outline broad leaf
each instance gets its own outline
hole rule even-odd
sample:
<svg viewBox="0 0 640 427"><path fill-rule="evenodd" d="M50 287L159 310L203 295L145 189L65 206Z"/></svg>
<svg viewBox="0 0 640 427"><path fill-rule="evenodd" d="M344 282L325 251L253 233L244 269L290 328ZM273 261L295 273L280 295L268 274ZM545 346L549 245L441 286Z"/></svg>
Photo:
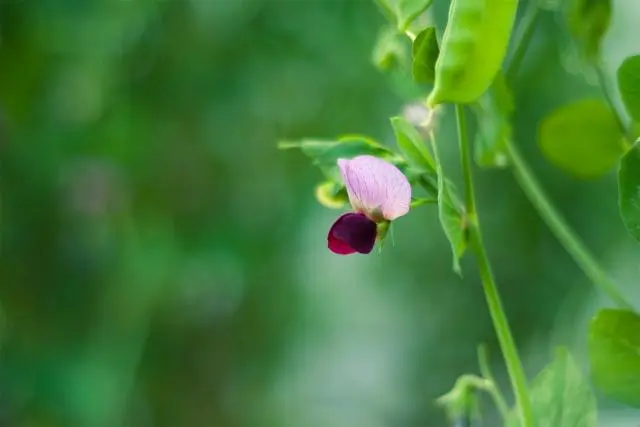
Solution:
<svg viewBox="0 0 640 427"><path fill-rule="evenodd" d="M536 427L597 427L597 409L595 397L587 381L583 376L579 368L569 353L566 348L557 348L554 360L543 369L531 383L529 393L531 400ZM509 427L517 427L521 426L515 407L510 413L505 425Z"/></svg>
<svg viewBox="0 0 640 427"><path fill-rule="evenodd" d="M640 316L630 311L609 309L602 309L591 322L589 330L589 353L593 380L596 386L605 394L623 403L636 407L640 407Z"/></svg>
<svg viewBox="0 0 640 427"><path fill-rule="evenodd" d="M532 383L530 387L530 394L537 427L595 427L597 423L596 399L577 365L566 348L557 348L554 360L542 370Z"/></svg>
<svg viewBox="0 0 640 427"><path fill-rule="evenodd" d="M618 174L618 198L620 214L623 222L627 230L636 240L640 241L640 193L638 189L640 188L640 142L636 142L633 146L621 159Z"/></svg>
<svg viewBox="0 0 640 427"><path fill-rule="evenodd" d="M423 172L434 174L436 173L434 160L418 130L402 117L394 117L390 119L395 135L397 144L400 150L409 164L413 165L417 169Z"/></svg>
<svg viewBox="0 0 640 427"><path fill-rule="evenodd" d="M393 28L384 28L380 32L372 53L372 59L377 68L383 71L387 71L397 69L401 69L407 67L410 62L409 41L406 36L398 32Z"/></svg>
<svg viewBox="0 0 640 427"><path fill-rule="evenodd" d="M557 109L544 119L539 128L539 145L546 158L553 164L571 174L584 179L599 177L613 169L624 151L624 135L617 122L614 113L609 106L597 99L585 99L561 107Z"/></svg>
<svg viewBox="0 0 640 427"><path fill-rule="evenodd" d="M432 0L375 0L383 9L389 17L395 21L398 32L404 33L415 19L431 5Z"/></svg>
<svg viewBox="0 0 640 427"><path fill-rule="evenodd" d="M564 14L567 27L570 33L578 45L582 53L587 60L595 63L600 55L600 49L602 40L608 29L611 18L611 0L567 0L565 4Z"/></svg>
<svg viewBox="0 0 640 427"><path fill-rule="evenodd" d="M489 168L494 167L502 168L508 166L507 145L512 136L511 118L514 108L514 104L511 92L507 86L503 73L499 72L489 90L472 106L476 115L478 128L474 144L474 151L476 163L480 166Z"/></svg>
<svg viewBox="0 0 640 427"><path fill-rule="evenodd" d="M419 83L433 84L435 79L435 64L439 54L439 49L436 34L435 27L428 27L419 33L413 42L412 47L412 69L413 79Z"/></svg>
<svg viewBox="0 0 640 427"><path fill-rule="evenodd" d="M622 100L628 113L636 122L640 122L640 55L637 55L626 58L618 69L617 76L618 85Z"/></svg>
<svg viewBox="0 0 640 427"><path fill-rule="evenodd" d="M453 269L457 274L461 275L460 259L464 254L466 250L468 241L468 234L467 221L463 214L463 209L460 202L455 193L455 188L445 176L439 157L437 144L432 133L430 137L436 167L437 175L438 203L439 219L444 232L450 243L453 255Z"/></svg>

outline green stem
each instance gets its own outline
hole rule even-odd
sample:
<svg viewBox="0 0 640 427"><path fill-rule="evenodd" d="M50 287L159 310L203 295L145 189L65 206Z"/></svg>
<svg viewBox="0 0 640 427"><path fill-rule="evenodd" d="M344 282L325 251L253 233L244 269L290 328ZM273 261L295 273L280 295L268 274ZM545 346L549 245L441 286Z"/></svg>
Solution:
<svg viewBox="0 0 640 427"><path fill-rule="evenodd" d="M456 104L455 109L459 144L460 156L465 187L465 206L469 221L472 223L477 223L476 212L475 194L471 169L471 161L470 152L466 122L466 118L463 105Z"/></svg>
<svg viewBox="0 0 640 427"><path fill-rule="evenodd" d="M505 75L507 82L512 83L524 57L535 30L535 24L539 15L540 8L537 0L529 0L529 5L513 38L515 48L510 60L506 68Z"/></svg>
<svg viewBox="0 0 640 427"><path fill-rule="evenodd" d="M489 361L488 352L486 345L480 345L478 348L478 359L480 372L483 377L491 386L486 388L486 390L492 397L497 408L505 424L507 423L509 416L509 408L492 374Z"/></svg>
<svg viewBox="0 0 640 427"><path fill-rule="evenodd" d="M514 145L508 142L507 149L516 178L524 192L527 196L549 228L555 235L567 251L591 281L617 305L622 308L632 309L632 306L623 296L616 286L599 265L593 256L574 233L558 211L550 201L541 186L537 181L531 170Z"/></svg>
<svg viewBox="0 0 640 427"><path fill-rule="evenodd" d="M522 189L549 228L589 279L617 305L623 308L632 308L631 304L625 299L614 283L607 275L579 238L571 229L551 202L536 179L534 174L521 156L513 143L507 139L507 149L512 169ZM539 8L537 2L532 0L531 5L523 19L522 29L515 38L515 52L511 61L507 66L505 74L513 79L517 72L528 47L535 27L535 23ZM613 101L613 97L607 83L602 64L598 63L595 67L604 95L614 112L618 124L625 134L627 134L625 125Z"/></svg>
<svg viewBox="0 0 640 427"><path fill-rule="evenodd" d="M475 253L482 283L490 314L500 345L505 361L515 396L522 427L533 427L533 412L527 389L527 380L508 323L495 282L486 251L484 246L476 210L475 195L473 184L471 169L470 151L464 111L464 107L456 104L456 111L459 146L464 179L466 187L465 204L469 227L471 243L471 248Z"/></svg>
<svg viewBox="0 0 640 427"><path fill-rule="evenodd" d="M613 91L608 82L604 68L604 64L599 60L594 66L602 92L614 115L616 121L620 129L623 133L625 137L622 141L625 152L631 148L631 144L629 141L630 137L627 126L623 118L623 114L620 113L619 109L614 101Z"/></svg>

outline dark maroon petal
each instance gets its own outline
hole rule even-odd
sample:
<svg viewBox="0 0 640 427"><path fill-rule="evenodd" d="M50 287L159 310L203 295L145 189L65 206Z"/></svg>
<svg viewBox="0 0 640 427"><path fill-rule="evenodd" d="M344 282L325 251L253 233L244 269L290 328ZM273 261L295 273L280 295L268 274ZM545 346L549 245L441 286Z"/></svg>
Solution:
<svg viewBox="0 0 640 427"><path fill-rule="evenodd" d="M358 252L342 241L338 239L331 235L329 235L328 240L328 248L334 253L342 255L346 255Z"/></svg>
<svg viewBox="0 0 640 427"><path fill-rule="evenodd" d="M377 227L375 222L360 213L346 213L338 218L331 227L328 234L328 246L331 251L337 254L345 255L357 252L367 254L371 252L375 243L377 232Z"/></svg>

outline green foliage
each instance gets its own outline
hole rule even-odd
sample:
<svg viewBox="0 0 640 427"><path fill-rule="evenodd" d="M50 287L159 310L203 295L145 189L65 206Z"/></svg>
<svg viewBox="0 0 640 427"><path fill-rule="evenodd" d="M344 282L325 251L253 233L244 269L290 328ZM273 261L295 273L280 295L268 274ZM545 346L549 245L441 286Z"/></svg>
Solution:
<svg viewBox="0 0 640 427"><path fill-rule="evenodd" d="M633 146L623 157L620 162L618 173L618 199L621 218L627 230L636 240L640 241L640 194L639 190L640 186L640 142L636 142Z"/></svg>
<svg viewBox="0 0 640 427"><path fill-rule="evenodd" d="M425 146L422 133L402 117L392 117L391 122L400 154L364 137L358 136L329 142L307 141L281 145L281 149L299 147L330 180L321 184L321 202L327 207L343 207L346 203L344 188L335 175L337 158L365 154L381 157L399 166L414 184L421 184L429 195L412 199L411 207L437 202L439 221L452 251L454 272L461 274L460 260L466 252L470 240L477 259L484 291L507 366L517 403L511 413L494 381L469 375L461 376L451 391L437 401L445 406L451 422L460 422L480 418L476 389L482 389L491 393L506 426L565 427L595 427L597 423L596 398L567 349L559 347L554 358L527 387L525 375L502 308L491 266L481 236L462 105L469 104L476 115L475 162L483 168L512 168L526 193L552 230L591 279L621 306L630 306L549 202L526 163L514 146L509 150L515 130L516 99L504 76L514 77L512 63L519 64L540 10L558 10L560 4L552 0L543 4L533 0L522 21L526 27L519 33L513 61L502 71L518 6L518 0L452 0L442 41L439 46L435 25L419 30L411 48L411 69L414 82L434 86L425 103L430 108L447 103L456 104L462 172L464 178L465 204L463 208L452 181L446 175L439 151L452 145L438 145L435 136L439 120L422 128L428 133L431 151ZM640 241L640 153L637 145L625 154L628 143L611 101L612 97L604 87L607 103L598 99L582 99L556 109L543 119L538 128L539 148L550 162L568 173L583 179L597 178L611 171L622 156L619 178L621 215L629 231ZM622 312L632 320L626 329L618 326L613 339L607 324L607 311L602 311L590 326L589 345L595 382L603 391L623 402L640 406L640 390L624 383L624 379L633 378L633 384L640 383L640 360L636 360L640 351L640 335L632 333L640 327L639 317L631 312ZM609 1L567 0L562 10L569 31L579 46L582 56L599 67L600 44L609 24L611 7ZM378 0L396 25L382 32L374 51L374 61L381 70L392 71L409 64L404 31L431 2ZM640 62L633 56L624 61L618 72L618 82L623 102L634 120L640 122ZM488 371L486 360L481 370ZM527 406L529 395L532 407Z"/></svg>
<svg viewBox="0 0 640 427"><path fill-rule="evenodd" d="M315 192L315 197L320 204L330 209L341 209L349 205L348 195L337 165L337 159L342 158L352 158L359 155L372 155L386 160L395 165L405 174L412 185L422 184L427 191L426 195L412 197L411 208L427 204L433 204L437 202L436 186L431 182L435 174L435 168L434 161L416 129L400 117L396 117L391 120L398 139L399 148L406 150L408 160L365 135L345 135L333 140L325 140L305 139L298 141L283 141L278 144L278 148L283 150L298 149L309 158L327 179L316 185Z"/></svg>
<svg viewBox="0 0 640 427"><path fill-rule="evenodd" d="M412 22L431 5L432 0L375 0L395 23L398 32L403 33L407 30Z"/></svg>
<svg viewBox="0 0 640 427"><path fill-rule="evenodd" d="M401 152L404 156L408 163L415 167L419 171L423 173L436 174L435 164L434 160L417 129L401 117L393 117L390 119L395 135L397 144Z"/></svg>
<svg viewBox="0 0 640 427"><path fill-rule="evenodd" d="M477 389L482 389L485 380L474 375L463 375L457 379L452 389L446 394L437 399L437 403L444 408L450 421L456 425L456 423L471 424L480 419L480 409L479 400L477 394Z"/></svg>
<svg viewBox="0 0 640 427"><path fill-rule="evenodd" d="M539 128L539 145L546 158L552 163L563 170L580 178L586 179L598 177L612 170L624 151L624 135L619 126L614 113L610 107L597 99L583 99L558 108L548 115L542 122Z"/></svg>
<svg viewBox="0 0 640 427"><path fill-rule="evenodd" d="M579 47L586 60L593 62L597 61L600 55L601 43L608 29L611 18L611 0L567 0L563 11L567 28Z"/></svg>
<svg viewBox="0 0 640 427"><path fill-rule="evenodd" d="M444 173L438 152L438 146L434 135L430 134L430 140L436 165L437 177L437 184L438 206L439 219L443 230L451 246L453 257L453 269L457 274L461 275L460 260L466 251L468 243L467 229L467 220L463 213L460 201L456 194L453 184L449 181Z"/></svg>
<svg viewBox="0 0 640 427"><path fill-rule="evenodd" d="M617 79L619 91L627 111L634 121L640 122L640 55L635 55L625 59L617 71Z"/></svg>
<svg viewBox="0 0 640 427"><path fill-rule="evenodd" d="M412 198L411 207L412 208L413 208L427 204L436 204L437 202L437 197L430 196L432 197L424 197Z"/></svg>
<svg viewBox="0 0 640 427"><path fill-rule="evenodd" d="M476 163L481 166L489 168L494 167L502 168L507 166L508 159L506 151L506 147L512 136L511 116L514 110L514 102L502 72L499 72L491 87L472 106L477 118L477 132L474 144L474 151Z"/></svg>
<svg viewBox="0 0 640 427"><path fill-rule="evenodd" d="M529 386L531 399L533 407L536 427L597 427L597 406L596 399L587 381L583 376L578 366L567 349L563 347L556 348L554 359L536 376ZM517 427L521 425L513 409L505 422L505 427Z"/></svg>
<svg viewBox="0 0 640 427"><path fill-rule="evenodd" d="M597 423L596 400L587 381L583 378L582 373L566 348L557 348L554 360L542 370L530 385L530 393L536 421L536 427L571 427L575 426L588 427L596 427Z"/></svg>
<svg viewBox="0 0 640 427"><path fill-rule="evenodd" d="M413 41L412 48L412 72L414 80L419 83L433 84L435 80L435 66L439 53L439 48L436 35L436 31L434 27L428 27L420 32Z"/></svg>
<svg viewBox="0 0 640 427"><path fill-rule="evenodd" d="M340 182L341 179L337 164L337 160L341 158L352 158L359 155L370 155L382 158L394 164L402 169L406 167L404 160L387 148L375 141L365 136L357 135L350 135L341 137L335 140L326 140L304 139L300 141L283 141L278 144L278 148L283 150L298 149L313 161L313 164L318 167L327 178L335 182Z"/></svg>
<svg viewBox="0 0 640 427"><path fill-rule="evenodd" d="M466 104L474 102L490 87L504 60L515 19L518 5L518 0L453 0L450 6L449 17L440 48L440 53L435 68L435 85L427 100L430 107L443 103L451 103Z"/></svg>
<svg viewBox="0 0 640 427"><path fill-rule="evenodd" d="M589 354L593 381L598 388L607 395L625 404L636 407L640 407L640 316L633 312L625 310L604 309L599 311L592 321L589 328Z"/></svg>
<svg viewBox="0 0 640 427"><path fill-rule="evenodd" d="M409 54L408 41L406 36L398 32L393 28L386 27L381 30L372 53L372 59L377 68L385 72L401 69L409 62Z"/></svg>

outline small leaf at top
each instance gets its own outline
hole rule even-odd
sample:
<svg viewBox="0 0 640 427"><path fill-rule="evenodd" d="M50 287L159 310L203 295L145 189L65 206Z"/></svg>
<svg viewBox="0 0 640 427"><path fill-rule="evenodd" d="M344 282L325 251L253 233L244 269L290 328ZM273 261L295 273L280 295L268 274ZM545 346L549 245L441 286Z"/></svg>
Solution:
<svg viewBox="0 0 640 427"><path fill-rule="evenodd" d="M622 100L628 113L636 122L640 121L640 55L635 55L625 59L617 71L617 77L618 85Z"/></svg>
<svg viewBox="0 0 640 427"><path fill-rule="evenodd" d="M588 346L593 381L597 388L607 395L625 404L635 407L640 407L640 316L631 311L611 309L604 309L599 311L590 324Z"/></svg>
<svg viewBox="0 0 640 427"><path fill-rule="evenodd" d="M434 160L418 130L402 117L392 117L390 120L395 134L397 145L407 161L421 171L433 174L436 173Z"/></svg>
<svg viewBox="0 0 640 427"><path fill-rule="evenodd" d="M640 241L640 142L636 142L633 146L621 159L618 174L618 198L620 215L627 230L636 240Z"/></svg>
<svg viewBox="0 0 640 427"><path fill-rule="evenodd" d="M383 9L389 17L395 21L398 32L404 33L415 19L431 5L432 0L375 0Z"/></svg>
<svg viewBox="0 0 640 427"><path fill-rule="evenodd" d="M473 109L476 115L478 128L474 144L474 153L476 162L479 166L489 168L493 167L504 168L508 165L507 144L512 136L511 118L514 108L513 97L506 83L503 72L499 72L489 90L483 94L479 100L473 104Z"/></svg>
<svg viewBox="0 0 640 427"><path fill-rule="evenodd" d="M428 27L419 33L413 42L412 49L412 69L413 79L419 83L433 84L435 79L435 64L439 54L438 42L436 36L436 32L434 27Z"/></svg>
<svg viewBox="0 0 640 427"><path fill-rule="evenodd" d="M544 119L539 128L539 145L546 158L553 164L571 174L584 179L588 179L598 177L612 170L624 151L624 135L617 122L614 113L609 106L597 99L585 99L561 107L557 109Z"/></svg>
<svg viewBox="0 0 640 427"><path fill-rule="evenodd" d="M596 399L577 365L566 348L557 348L554 360L544 368L532 382L530 386L530 396L537 427L597 427L597 416ZM507 425L520 425L513 422Z"/></svg>
<svg viewBox="0 0 640 427"><path fill-rule="evenodd" d="M568 30L578 45L585 58L591 62L597 61L600 55L600 51L601 43L608 29L611 18L611 0L567 0L565 4L564 13L565 20Z"/></svg>
<svg viewBox="0 0 640 427"><path fill-rule="evenodd" d="M397 69L401 69L406 67L410 64L409 41L405 35L397 32L394 28L383 28L379 34L372 53L372 59L377 68L383 71L387 71Z"/></svg>

